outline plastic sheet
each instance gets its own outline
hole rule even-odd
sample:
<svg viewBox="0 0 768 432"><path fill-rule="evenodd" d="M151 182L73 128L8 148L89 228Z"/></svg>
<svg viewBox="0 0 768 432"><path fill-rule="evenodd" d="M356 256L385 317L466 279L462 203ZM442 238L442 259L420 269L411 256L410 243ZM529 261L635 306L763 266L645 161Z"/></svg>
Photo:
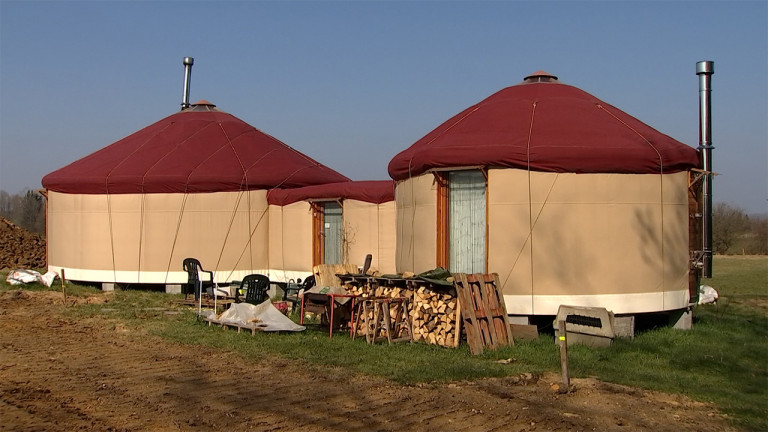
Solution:
<svg viewBox="0 0 768 432"><path fill-rule="evenodd" d="M716 303L719 297L718 293L713 287L706 285L701 285L699 289L699 299L698 304Z"/></svg>
<svg viewBox="0 0 768 432"><path fill-rule="evenodd" d="M304 331L306 328L297 324L292 321L276 308L272 304L270 299L258 305L254 305L246 303L242 303L232 304L229 309L221 314L217 319L223 323L241 325L256 324L261 331Z"/></svg>
<svg viewBox="0 0 768 432"><path fill-rule="evenodd" d="M36 271L23 269L18 269L9 273L6 280L10 285L15 285L38 282L46 286L50 287L55 279L58 275L54 271L49 271L43 275Z"/></svg>

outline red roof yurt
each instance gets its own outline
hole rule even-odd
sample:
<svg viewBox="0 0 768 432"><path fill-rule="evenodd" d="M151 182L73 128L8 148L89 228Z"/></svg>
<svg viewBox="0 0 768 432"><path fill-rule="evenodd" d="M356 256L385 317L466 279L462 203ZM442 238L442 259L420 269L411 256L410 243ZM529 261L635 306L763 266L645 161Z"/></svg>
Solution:
<svg viewBox="0 0 768 432"><path fill-rule="evenodd" d="M48 191L48 263L51 270L65 269L67 279L115 283L145 283L176 284L187 282L181 261L187 257L197 258L207 270L215 271L217 281L224 282L255 272L269 274L275 271L269 267L269 227L267 189L292 188L318 184L345 182L349 179L205 101L201 101L187 108L45 176L41 182Z"/></svg>
<svg viewBox="0 0 768 432"><path fill-rule="evenodd" d="M396 270L420 272L442 265L454 272L499 272L508 312L513 315L555 315L560 304L605 307L617 313L654 312L686 308L689 300L689 171L699 166L698 152L574 86L562 84L553 76L540 70L519 84L501 90L451 118L392 159L388 171L396 183L397 235Z"/></svg>

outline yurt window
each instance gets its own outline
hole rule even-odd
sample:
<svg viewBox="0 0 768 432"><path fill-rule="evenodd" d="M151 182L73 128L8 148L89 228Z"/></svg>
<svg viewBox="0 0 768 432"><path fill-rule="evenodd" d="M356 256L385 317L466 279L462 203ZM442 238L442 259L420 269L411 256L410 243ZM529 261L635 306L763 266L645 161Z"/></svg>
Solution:
<svg viewBox="0 0 768 432"><path fill-rule="evenodd" d="M444 178L444 189L441 194L444 198L442 223L443 227L442 231L445 238L440 240L445 250L446 264L451 272L484 273L486 265L486 179L482 171L477 170L450 171Z"/></svg>
<svg viewBox="0 0 768 432"><path fill-rule="evenodd" d="M314 220L313 227L315 243L313 247L314 251L314 265L321 264L339 264L343 262L342 250L343 236L343 228L342 207L338 202L332 201L318 202L313 203L314 211Z"/></svg>

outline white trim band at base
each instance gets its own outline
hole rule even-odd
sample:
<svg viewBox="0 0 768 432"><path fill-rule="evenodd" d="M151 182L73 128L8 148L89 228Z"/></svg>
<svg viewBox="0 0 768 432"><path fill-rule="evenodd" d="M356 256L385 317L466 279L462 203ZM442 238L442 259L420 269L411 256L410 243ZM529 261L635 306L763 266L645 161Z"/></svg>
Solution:
<svg viewBox="0 0 768 432"><path fill-rule="evenodd" d="M556 315L560 305L565 305L591 307L603 307L615 314L650 313L688 308L689 300L688 289L672 291L660 292L615 294L575 295L504 295L508 315Z"/></svg>
<svg viewBox="0 0 768 432"><path fill-rule="evenodd" d="M134 271L122 271L79 269L64 267L66 280L82 281L102 283L151 284L184 284L188 281L187 273L183 271L160 272ZM234 280L240 280L248 274L265 274L274 282L286 282L291 279L295 280L299 278L303 279L312 274L311 270L301 271L274 269L256 269L252 271L246 270L233 271L229 270L214 271L214 282L222 284L227 284ZM49 265L47 269L61 275L62 267Z"/></svg>

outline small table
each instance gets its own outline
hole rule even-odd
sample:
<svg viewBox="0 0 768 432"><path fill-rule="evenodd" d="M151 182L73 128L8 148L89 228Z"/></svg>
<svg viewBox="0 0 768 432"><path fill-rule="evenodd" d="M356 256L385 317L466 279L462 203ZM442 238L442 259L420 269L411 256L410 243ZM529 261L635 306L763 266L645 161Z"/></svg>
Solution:
<svg viewBox="0 0 768 432"><path fill-rule="evenodd" d="M328 293L330 294L326 294L331 298L331 309L329 321L330 332L329 333L329 337L332 337L333 327L334 320L333 319L335 306L336 302L336 298L350 298L351 300L350 332L350 336L352 336L355 319L354 315L355 311L355 299L359 296L355 294L332 294Z"/></svg>
<svg viewBox="0 0 768 432"><path fill-rule="evenodd" d="M353 327L354 323L355 303L355 299L359 296L356 294L348 294L324 293L329 297L330 301L329 332L329 338L332 337L334 325L334 312L337 302L340 306L342 304L337 301L337 298L347 298L351 299L350 336L352 335ZM303 323L304 313L304 298L302 295L301 314L301 323Z"/></svg>

